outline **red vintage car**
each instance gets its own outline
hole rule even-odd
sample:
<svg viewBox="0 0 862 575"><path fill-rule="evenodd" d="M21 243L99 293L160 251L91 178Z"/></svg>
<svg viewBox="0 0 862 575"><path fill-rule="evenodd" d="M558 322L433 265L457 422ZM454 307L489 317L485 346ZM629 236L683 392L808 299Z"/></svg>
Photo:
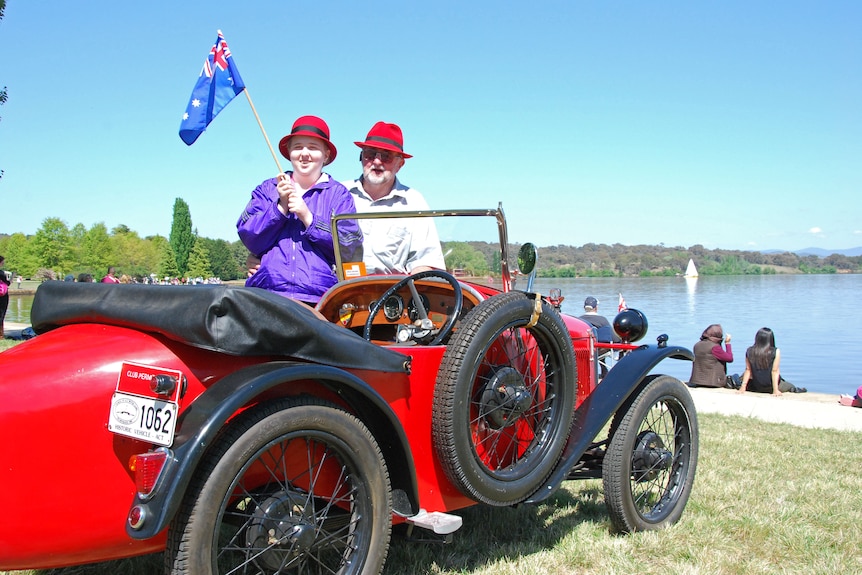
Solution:
<svg viewBox="0 0 862 575"><path fill-rule="evenodd" d="M337 261L342 278L314 308L257 289L226 286L170 286L45 283L38 289L30 318L38 336L0 354L0 436L4 438L0 471L0 569L47 568L108 560L164 551L166 572L181 574L252 573L379 573L385 562L393 524L403 523L448 537L462 525L455 511L473 505L507 506L545 501L567 480L602 476L610 523L621 532L662 528L679 520L690 495L698 457L698 428L694 406L684 383L653 371L666 358L692 360L690 350L669 344L663 334L654 345L635 344L646 332L646 318L636 310L623 311L613 323L624 344L598 344L590 325L560 312L557 299L532 292L537 252L530 243L520 247L518 273L510 270L506 221L501 209L353 215L348 217L442 217L441 237L448 237L448 220L490 221L499 241L485 279L458 277L440 270L405 276L344 276L352 262ZM624 353L599 384L597 355L612 346Z"/></svg>

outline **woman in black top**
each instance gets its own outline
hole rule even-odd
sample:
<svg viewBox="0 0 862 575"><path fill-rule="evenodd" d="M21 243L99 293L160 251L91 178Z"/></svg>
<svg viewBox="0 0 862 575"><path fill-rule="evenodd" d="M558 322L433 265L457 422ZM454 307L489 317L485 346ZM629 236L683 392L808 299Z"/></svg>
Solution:
<svg viewBox="0 0 862 575"><path fill-rule="evenodd" d="M798 387L780 377L780 351L775 345L775 339L773 331L767 327L759 329L755 337L754 345L748 348L745 355L745 367L739 392L745 392L749 387L751 391L779 395L786 392L797 393L808 391L806 388Z"/></svg>

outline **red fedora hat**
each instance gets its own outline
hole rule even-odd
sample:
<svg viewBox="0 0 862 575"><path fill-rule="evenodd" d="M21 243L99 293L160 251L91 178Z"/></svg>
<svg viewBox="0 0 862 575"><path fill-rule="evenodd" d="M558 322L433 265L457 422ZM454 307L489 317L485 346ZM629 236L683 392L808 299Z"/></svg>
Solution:
<svg viewBox="0 0 862 575"><path fill-rule="evenodd" d="M328 126L325 121L318 117L314 116L302 116L295 121L290 133L282 138L279 143L279 149L281 153L285 158L290 159L289 154L289 140L295 136L308 136L320 139L324 141L328 148L330 153L329 158L323 165L331 163L336 158L337 150L330 140L330 131Z"/></svg>
<svg viewBox="0 0 862 575"><path fill-rule="evenodd" d="M353 142L358 146L362 148L371 147L395 152L406 158L413 157L403 151L403 137L402 132L399 126L395 124L380 121L375 124L368 133L365 142Z"/></svg>

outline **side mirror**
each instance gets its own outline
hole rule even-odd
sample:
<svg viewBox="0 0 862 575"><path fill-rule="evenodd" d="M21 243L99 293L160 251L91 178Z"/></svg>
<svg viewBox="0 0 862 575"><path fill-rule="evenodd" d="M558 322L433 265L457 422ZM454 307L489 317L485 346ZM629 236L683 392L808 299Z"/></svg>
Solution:
<svg viewBox="0 0 862 575"><path fill-rule="evenodd" d="M521 274L528 276L526 292L531 292L536 273L536 267L538 256L538 252L537 247L533 244L528 242L522 245L518 253L518 267Z"/></svg>

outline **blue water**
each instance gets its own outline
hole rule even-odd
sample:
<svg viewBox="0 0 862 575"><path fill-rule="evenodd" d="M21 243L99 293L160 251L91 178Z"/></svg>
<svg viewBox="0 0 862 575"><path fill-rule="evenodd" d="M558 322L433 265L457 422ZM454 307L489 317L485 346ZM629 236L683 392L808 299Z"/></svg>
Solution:
<svg viewBox="0 0 862 575"><path fill-rule="evenodd" d="M600 300L599 312L611 319L616 313L620 292L629 307L640 309L649 319L649 331L643 342L654 342L658 334L667 333L671 342L691 348L709 324L719 322L732 337L734 360L728 367L729 373L743 373L745 348L753 344L755 332L762 327L770 327L775 333L777 347L781 348L781 372L785 379L815 392L835 394L853 394L862 383L862 368L857 358L862 342L862 307L859 302L862 291L862 275L799 275L742 276L705 276L692 280L681 278L601 278L536 280L534 290L546 294L551 287L559 287L566 299L563 303L563 312L580 316L585 296L591 295ZM661 371L687 381L690 374L690 362L667 360L660 364Z"/></svg>
<svg viewBox="0 0 862 575"><path fill-rule="evenodd" d="M811 391L831 394L852 393L862 384L862 365L857 359L862 343L862 307L859 302L862 291L862 275L841 275L704 276L692 281L682 278L620 278L538 279L533 290L547 295L551 287L560 288L565 299L562 308L566 314L582 315L584 298L591 295L600 300L599 311L611 319L616 314L619 294L623 295L628 306L642 311L648 318L649 330L643 342L653 342L659 334L668 334L670 342L691 348L709 324L719 322L732 337L734 360L728 367L729 373L743 373L745 349L752 344L757 330L765 326L774 329L777 345L781 350L781 372L786 379ZM29 323L29 312L32 296L11 296L6 321ZM690 362L667 359L659 365L660 371L687 381L690 374Z"/></svg>

